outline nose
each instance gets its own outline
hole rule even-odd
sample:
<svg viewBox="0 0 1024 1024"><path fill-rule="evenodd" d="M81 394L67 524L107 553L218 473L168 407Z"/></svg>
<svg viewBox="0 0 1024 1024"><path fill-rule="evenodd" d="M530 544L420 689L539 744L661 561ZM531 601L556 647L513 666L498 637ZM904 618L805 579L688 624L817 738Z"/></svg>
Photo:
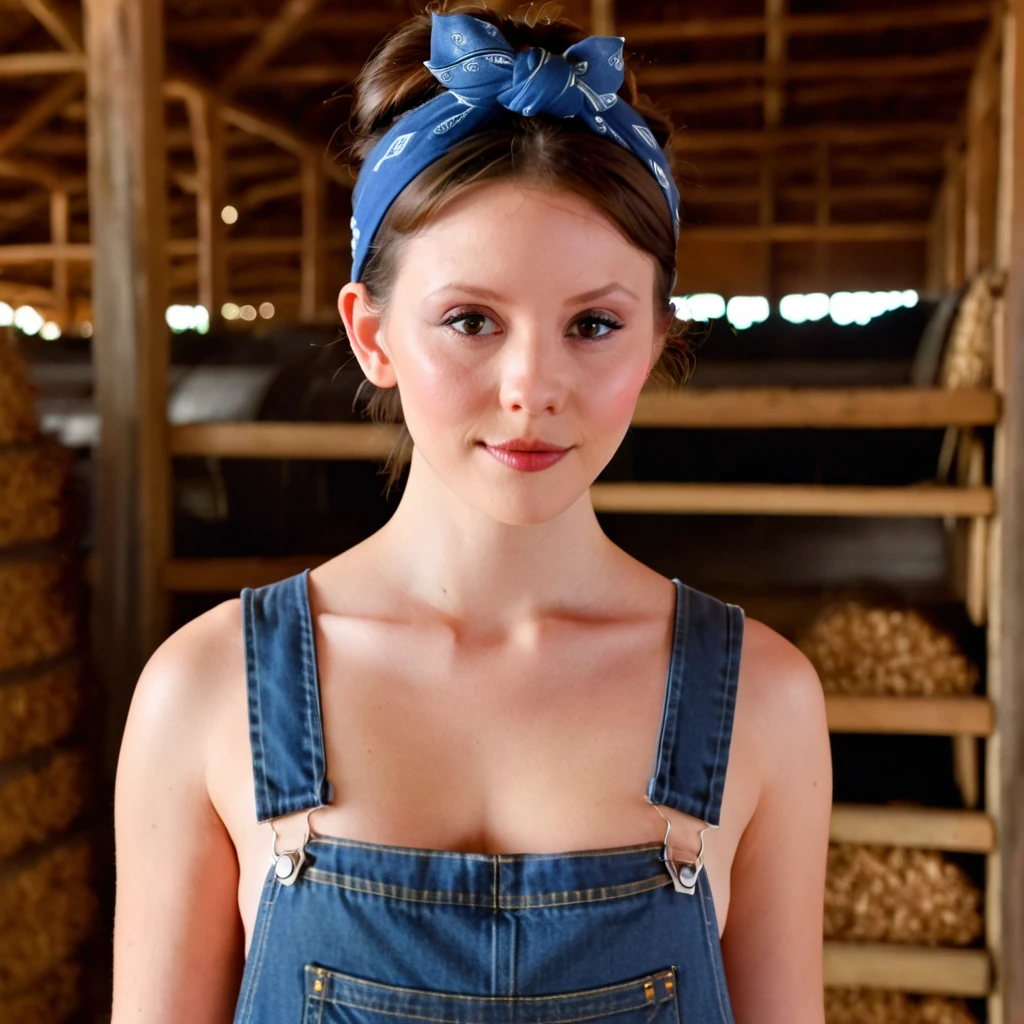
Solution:
<svg viewBox="0 0 1024 1024"><path fill-rule="evenodd" d="M570 380L571 369L560 338L539 328L531 327L510 332L500 354L500 399L504 408L513 412L526 412L532 415L559 412L563 407Z"/></svg>

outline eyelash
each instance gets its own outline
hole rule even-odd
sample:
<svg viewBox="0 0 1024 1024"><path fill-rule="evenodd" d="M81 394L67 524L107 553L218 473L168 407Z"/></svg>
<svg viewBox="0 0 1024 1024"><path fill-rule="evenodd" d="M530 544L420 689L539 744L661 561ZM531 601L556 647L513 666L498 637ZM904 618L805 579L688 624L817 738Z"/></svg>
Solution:
<svg viewBox="0 0 1024 1024"><path fill-rule="evenodd" d="M582 339L588 341L597 341L608 337L613 333L623 328L624 324L612 317L601 314L579 316L574 323L588 322L600 324L610 329L607 333L590 338ZM460 311L441 321L441 325L448 331L461 337L474 337L479 336L455 329L451 325L460 321L474 316L493 319L478 310L469 309Z"/></svg>

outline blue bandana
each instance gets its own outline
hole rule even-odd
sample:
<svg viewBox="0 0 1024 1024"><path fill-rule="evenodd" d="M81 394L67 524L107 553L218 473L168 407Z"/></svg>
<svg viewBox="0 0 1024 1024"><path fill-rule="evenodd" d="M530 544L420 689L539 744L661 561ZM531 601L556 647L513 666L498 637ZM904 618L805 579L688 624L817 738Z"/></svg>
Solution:
<svg viewBox="0 0 1024 1024"><path fill-rule="evenodd" d="M430 164L507 110L526 116L541 114L578 119L595 133L605 135L634 153L651 172L662 188L679 237L678 194L666 158L644 118L616 95L623 82L623 37L590 36L558 55L538 47L516 52L494 25L468 15L432 13L431 58L423 63L447 90L398 117L364 161L353 192L352 243L352 281L359 279L381 220L404 187Z"/></svg>

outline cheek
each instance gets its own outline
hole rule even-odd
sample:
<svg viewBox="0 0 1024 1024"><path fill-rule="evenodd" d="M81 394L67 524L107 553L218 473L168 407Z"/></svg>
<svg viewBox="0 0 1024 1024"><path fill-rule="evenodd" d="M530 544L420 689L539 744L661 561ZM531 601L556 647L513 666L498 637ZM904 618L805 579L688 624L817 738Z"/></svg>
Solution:
<svg viewBox="0 0 1024 1024"><path fill-rule="evenodd" d="M646 379L647 365L635 361L624 365L620 365L613 371L592 380L585 397L591 417L609 427L620 426L624 430L632 419L639 393Z"/></svg>
<svg viewBox="0 0 1024 1024"><path fill-rule="evenodd" d="M442 350L433 350L425 346L408 348L396 363L396 374L402 398L403 409L409 421L424 420L439 424L455 424L465 419L466 412L481 400L482 388L477 371Z"/></svg>

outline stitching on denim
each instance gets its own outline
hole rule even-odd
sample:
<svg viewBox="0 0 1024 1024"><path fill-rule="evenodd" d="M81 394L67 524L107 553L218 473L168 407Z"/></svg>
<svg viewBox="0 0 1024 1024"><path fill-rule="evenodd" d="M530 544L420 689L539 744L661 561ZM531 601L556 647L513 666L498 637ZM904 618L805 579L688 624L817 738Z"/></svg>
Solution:
<svg viewBox="0 0 1024 1024"><path fill-rule="evenodd" d="M704 924L704 934L709 957L712 967L712 972L722 1023L726 1024L731 1018L727 1011L723 997L722 984L723 980L722 973L723 968L720 955L716 955L715 943L718 939L717 932L717 924L713 930L707 909L707 901L710 900L714 908L714 902L709 880L706 877L706 872L702 872L698 877L698 886ZM715 939L711 938L714 930Z"/></svg>
<svg viewBox="0 0 1024 1024"><path fill-rule="evenodd" d="M409 856L428 856L432 859L441 858L462 859L476 861L491 861L494 857L505 863L537 862L541 860L582 859L601 858L629 855L662 848L662 842L637 844L628 846L591 850L565 851L545 853L488 854L472 852L398 846L368 842L323 834L312 834L310 842L342 847L357 848Z"/></svg>
<svg viewBox="0 0 1024 1024"><path fill-rule="evenodd" d="M406 1019L413 1019L437 1022L437 1024L456 1024L452 1017L438 1017L412 1012L408 1010L391 1010L347 1000L340 1000L331 999L332 1004L370 1011L374 1013ZM566 1024L620 1014L655 1004L649 1004L645 1001L634 1004L607 1009L596 1007L591 1011L576 1016L555 1018L545 1017L548 1024Z"/></svg>
<svg viewBox="0 0 1024 1024"><path fill-rule="evenodd" d="M709 816L706 820L710 820L710 811L716 810L715 818L720 818L720 806L724 784L724 768L721 772L723 777L719 779L721 754L725 739L726 723L730 708L734 703L734 676L738 674L738 665L734 670L734 662L737 657L737 650L735 620L732 606L726 604L724 608L726 615L726 649L725 668L726 676L722 685L721 710L715 751L708 810Z"/></svg>
<svg viewBox="0 0 1024 1024"><path fill-rule="evenodd" d="M685 629L682 623L689 618L688 589L682 581L672 578L676 593L676 598L673 614L673 623L670 659L666 678L662 714L662 721L659 725L659 741L655 774L652 796L657 793L658 787L667 788L671 759L667 753L673 749L673 742L668 735L670 730L675 733L674 722L675 710L678 702L677 681L683 675L679 663L685 653Z"/></svg>
<svg viewBox="0 0 1024 1024"><path fill-rule="evenodd" d="M330 872L309 866L302 875L308 881L363 893L413 902L462 905L495 908L494 896L456 891L418 889ZM497 896L497 909L526 909L603 901L635 895L668 885L672 881L665 873L654 877L620 885L514 896Z"/></svg>
<svg viewBox="0 0 1024 1024"><path fill-rule="evenodd" d="M309 781L309 795L317 806L321 806L322 794L322 779L325 775L325 759L322 723L320 712L319 682L316 661L316 645L308 587L308 568L298 575L296 585L300 623L300 642L302 653L303 675L303 690L305 699L307 728L310 746L311 765L313 779Z"/></svg>
<svg viewBox="0 0 1024 1024"><path fill-rule="evenodd" d="M264 738L262 707L262 687L259 669L260 660L257 644L256 615L256 592L250 588L245 588L242 595L243 607L243 615L247 665L251 665L251 683L249 690L250 728L255 734L258 759L254 759L254 782L259 787L262 800L262 813L266 816L261 818L257 815L258 820L265 821L274 816L267 784L267 759Z"/></svg>

